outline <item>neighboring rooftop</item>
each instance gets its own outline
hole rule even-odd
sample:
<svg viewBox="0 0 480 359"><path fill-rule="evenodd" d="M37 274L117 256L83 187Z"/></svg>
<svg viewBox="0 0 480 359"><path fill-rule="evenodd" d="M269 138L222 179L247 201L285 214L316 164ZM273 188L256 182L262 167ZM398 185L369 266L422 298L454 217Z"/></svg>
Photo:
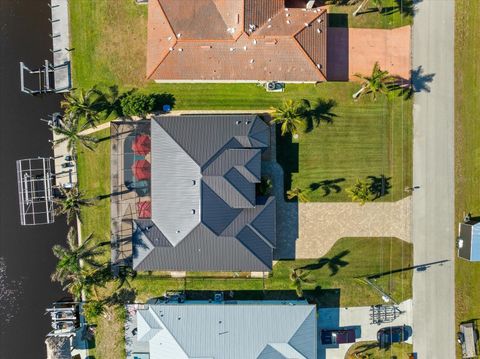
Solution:
<svg viewBox="0 0 480 359"><path fill-rule="evenodd" d="M277 302L251 302L247 304L240 302L213 304L167 304L149 305L142 309L137 309L136 314L127 325L134 326L136 321L136 335L133 339L129 337L131 332L130 327L126 332L128 357L132 358L138 353L148 354L150 359L189 358L242 359L291 358L314 359L317 353L316 342L316 310L314 305L310 305L305 302Z"/></svg>
<svg viewBox="0 0 480 359"><path fill-rule="evenodd" d="M462 241L462 245L458 249L458 255L463 258L472 261L480 262L480 220L471 220L465 223L460 223L459 228L459 236Z"/></svg>
<svg viewBox="0 0 480 359"><path fill-rule="evenodd" d="M147 68L147 78L165 82L201 80L206 81L269 81L274 80L294 82L314 82L326 80L327 58L327 9L318 7L309 10L305 8L307 1L297 1L302 7L285 8L285 0L182 0L150 0L148 18Z"/></svg>
<svg viewBox="0 0 480 359"><path fill-rule="evenodd" d="M133 227L133 269L140 270L202 271L270 271L272 267L273 253L276 243L275 216L275 199L271 197L256 197L256 184L261 183L261 152L269 147L270 129L261 118L255 115L206 115L200 116L160 116L151 120L151 154L149 158L151 162L151 218L135 219Z"/></svg>

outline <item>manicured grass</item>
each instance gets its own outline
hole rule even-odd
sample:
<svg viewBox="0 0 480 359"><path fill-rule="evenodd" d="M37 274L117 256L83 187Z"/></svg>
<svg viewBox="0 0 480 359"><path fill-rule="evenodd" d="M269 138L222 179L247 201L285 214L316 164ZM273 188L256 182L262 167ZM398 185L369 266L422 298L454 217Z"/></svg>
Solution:
<svg viewBox="0 0 480 359"><path fill-rule="evenodd" d="M480 26L477 16L480 12L480 1L456 0L456 9L455 65L457 69L455 84L455 123L456 189L455 194L457 223L462 220L464 213L470 213L475 217L480 216L480 124L479 120L480 106L480 63L476 61L480 56ZM480 281L480 263L471 263L461 259L456 260L456 315L457 323L474 319L480 318L480 290L477 285ZM460 350L456 355L460 357Z"/></svg>
<svg viewBox="0 0 480 359"><path fill-rule="evenodd" d="M110 194L110 139L100 141L93 152L81 146L79 150L77 163L78 167L78 181L80 189L85 195L86 198L95 198L98 196ZM98 242L110 241L110 198L96 200L94 206L85 208L82 212L82 234L84 238L92 232ZM107 129L96 133L95 137L102 139L108 138L111 130ZM110 258L110 254L106 252L105 260Z"/></svg>
<svg viewBox="0 0 480 359"><path fill-rule="evenodd" d="M413 24L413 0L382 0L383 8L380 14L371 1L368 4L356 17L352 15L359 5L340 5L330 6L329 11L332 15L329 16L329 25L334 26L362 28L378 28L389 29Z"/></svg>
<svg viewBox="0 0 480 359"><path fill-rule="evenodd" d="M83 0L70 2L71 47L75 49L72 53L73 83L75 87L89 88L98 83L112 84L119 83L126 86L131 85L140 86L144 81L146 55L147 7L136 5L134 0L100 0L96 1Z"/></svg>
<svg viewBox="0 0 480 359"><path fill-rule="evenodd" d="M328 264L320 267L317 260L280 261L275 265L271 276L265 279L245 278L233 278L233 273L225 274L223 278L189 276L185 279L173 279L159 273L140 273L131 285L137 290L137 301L145 301L150 298L162 296L167 291L177 291L186 290L188 298L212 298L214 291L225 291L226 297L233 290L233 299L296 299L296 294L290 285L289 274L291 268L309 267L310 274L316 283L305 286L305 297L321 306L343 307L378 304L382 302L379 294L368 286L360 282L356 278L412 266L412 245L395 238L345 238L338 241L324 258L339 258L344 263L338 266L338 273L333 273ZM107 316L98 318L96 359L124 358L122 342L122 318L114 311ZM412 297L411 281L412 275L411 270L391 275L386 275L377 279L377 284L397 301L402 301ZM340 262L333 260L331 264Z"/></svg>
<svg viewBox="0 0 480 359"><path fill-rule="evenodd" d="M398 359L410 359L409 353L410 355L413 351L413 347L411 344L403 343L395 343L391 345L388 349L381 349L378 347L368 349L370 345L375 345L376 342L370 341L365 341L363 342L358 342L351 346L346 356L346 359L355 358L364 358L387 359L395 358ZM355 349L360 350L361 356L353 356Z"/></svg>
<svg viewBox="0 0 480 359"><path fill-rule="evenodd" d="M349 201L345 189L353 184L357 178L382 183L382 174L385 178L384 195L376 200L381 201L395 201L405 197L405 186L411 186L412 176L412 120L411 101L396 97L389 100L379 99L373 103L368 97L355 102L349 97L339 99L337 106L331 110L336 116L331 124L324 123L310 132L300 134L298 140L293 140L288 136L279 138L277 149L278 160L282 165L286 173L286 189L297 187L307 191L311 201ZM327 190L321 186L330 180L334 184ZM376 179L368 179L369 175ZM352 91L356 85L351 85Z"/></svg>

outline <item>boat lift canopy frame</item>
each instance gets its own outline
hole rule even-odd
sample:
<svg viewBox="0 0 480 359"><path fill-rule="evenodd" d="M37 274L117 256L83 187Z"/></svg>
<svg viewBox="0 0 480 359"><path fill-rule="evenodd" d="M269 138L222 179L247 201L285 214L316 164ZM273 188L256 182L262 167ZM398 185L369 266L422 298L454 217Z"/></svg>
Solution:
<svg viewBox="0 0 480 359"><path fill-rule="evenodd" d="M16 164L17 168L17 178L21 225L37 225L54 223L55 219L54 212L54 199L53 192L54 172L52 172L53 162L53 158L42 158L38 158L17 160Z"/></svg>

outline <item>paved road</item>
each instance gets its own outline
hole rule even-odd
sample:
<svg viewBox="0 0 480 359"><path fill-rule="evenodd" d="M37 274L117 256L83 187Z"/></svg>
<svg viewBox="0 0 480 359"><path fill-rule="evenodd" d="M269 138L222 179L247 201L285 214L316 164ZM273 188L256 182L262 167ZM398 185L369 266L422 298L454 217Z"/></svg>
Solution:
<svg viewBox="0 0 480 359"><path fill-rule="evenodd" d="M414 109L414 184L422 187L413 193L413 227L414 259L415 265L448 259L447 264L430 266L425 272L415 272L413 280L413 321L415 329L413 343L419 359L446 359L455 358L454 293L454 129L453 95L454 73L454 0L424 0L419 3L413 31L413 68L424 67L424 75L435 74L432 82L427 85L431 88L430 92L424 90L415 94Z"/></svg>

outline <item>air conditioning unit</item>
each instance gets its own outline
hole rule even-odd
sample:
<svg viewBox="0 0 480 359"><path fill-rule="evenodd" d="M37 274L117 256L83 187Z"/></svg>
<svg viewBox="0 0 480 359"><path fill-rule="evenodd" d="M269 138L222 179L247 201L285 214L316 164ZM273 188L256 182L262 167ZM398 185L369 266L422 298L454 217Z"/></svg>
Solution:
<svg viewBox="0 0 480 359"><path fill-rule="evenodd" d="M282 83L274 81L270 81L270 82L265 83L265 88L267 92L283 92L284 90L285 85Z"/></svg>

